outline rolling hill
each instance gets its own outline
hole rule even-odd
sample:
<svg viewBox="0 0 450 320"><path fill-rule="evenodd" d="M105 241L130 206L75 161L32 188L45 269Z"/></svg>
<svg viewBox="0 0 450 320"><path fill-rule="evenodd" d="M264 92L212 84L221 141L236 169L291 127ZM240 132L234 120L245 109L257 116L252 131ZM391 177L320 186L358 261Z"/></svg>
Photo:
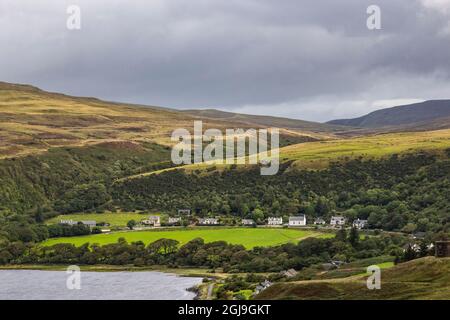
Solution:
<svg viewBox="0 0 450 320"><path fill-rule="evenodd" d="M329 121L328 124L335 125L351 126L355 127L366 128L398 127L406 129L412 129L416 126L426 129L449 128L450 126L450 100L431 100L425 102L393 107L375 111L364 116L352 119L342 119Z"/></svg>
<svg viewBox="0 0 450 320"><path fill-rule="evenodd" d="M290 168L295 169L322 169L327 167L331 162L347 161L361 157L367 159L380 159L396 154L406 154L426 152L439 154L450 147L450 129L443 129L445 130L375 134L361 137L357 137L346 139L336 139L295 144L279 148L280 159L280 163L289 163ZM205 162L203 163L186 165L174 168L166 168L159 170L140 174L124 178L124 179L134 179L143 177L152 174L157 174L168 171L181 169L188 173L196 171L212 173L216 171L231 167L231 164L221 164ZM243 164L241 167L246 168Z"/></svg>
<svg viewBox="0 0 450 320"><path fill-rule="evenodd" d="M344 126L338 125L332 125L308 121L302 120L279 117L247 114L235 113L212 109L206 109L202 110L189 110L181 111L192 116L204 119L223 120L231 121L234 123L238 123L257 126L260 127L276 127L289 129L316 132L320 132L339 133L343 131L348 131L349 129Z"/></svg>
<svg viewBox="0 0 450 320"><path fill-rule="evenodd" d="M369 300L388 299L392 300L421 299L450 299L450 288L449 284L450 264L450 258L439 259L432 257L426 257L397 265L391 269L382 270L381 279L381 290L368 290L366 286L366 276L357 276L335 279L288 282L275 284L258 295L256 299L295 299L302 300L313 299L354 300Z"/></svg>
<svg viewBox="0 0 450 320"><path fill-rule="evenodd" d="M194 120L204 119L204 129L215 128L222 130L226 128L250 128L281 127L280 131L284 145L333 138L336 126L317 124L295 120L290 121L296 124L292 130L289 120L280 121L276 118L267 117L262 120L253 121L249 115L245 121L231 117L209 117L209 115L194 114L166 108L104 101L95 98L67 96L63 94L47 92L32 86L0 82L0 158L12 157L42 152L54 147L75 146L84 146L104 142L119 141L148 142L166 145L172 145L170 138L171 132L177 128L192 129Z"/></svg>

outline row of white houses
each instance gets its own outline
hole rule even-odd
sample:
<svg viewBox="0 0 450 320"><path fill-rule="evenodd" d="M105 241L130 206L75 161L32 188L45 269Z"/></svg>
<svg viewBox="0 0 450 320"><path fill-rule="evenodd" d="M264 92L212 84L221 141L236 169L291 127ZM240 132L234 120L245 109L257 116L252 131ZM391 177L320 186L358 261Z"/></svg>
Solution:
<svg viewBox="0 0 450 320"><path fill-rule="evenodd" d="M290 216L287 225L291 227L297 227L306 226L307 224L306 215L299 215L297 216ZM341 216L332 216L330 220L329 225L333 227L341 227L346 225L347 221L345 217ZM210 225L220 225L219 218L207 217L209 218L199 218L197 225L207 226ZM142 224L157 227L161 226L160 216L151 216L147 219L141 221ZM269 217L267 221L267 225L272 226L280 226L284 225L282 217ZM367 220L357 219L353 221L352 226L358 229L364 229L367 225ZM181 217L169 217L168 224L175 225L181 223ZM251 226L256 225L255 221L252 219L242 219L241 224L245 226ZM314 225L325 225L327 224L325 220L321 218L316 218L314 221Z"/></svg>
<svg viewBox="0 0 450 320"><path fill-rule="evenodd" d="M306 215L299 215L297 216L290 216L287 225L292 227L301 226L306 226ZM332 216L330 220L329 225L333 227L341 227L346 225L347 221L345 217L341 216ZM219 225L219 218L200 218L198 224L201 225ZM272 226L283 226L283 217L269 217L267 221L267 225ZM364 229L367 225L367 220L358 219L353 221L352 226L358 229ZM191 209L178 209L178 215L185 216L191 216ZM326 221L322 218L316 218L314 221L314 225L327 225ZM255 221L251 219L242 219L242 225L255 225ZM168 218L171 219L181 219L179 218ZM170 220L168 224L171 224Z"/></svg>
<svg viewBox="0 0 450 320"><path fill-rule="evenodd" d="M289 217L288 226L294 227L299 226L304 226L307 224L305 215L301 215L299 216L293 216ZM347 221L345 217L341 216L332 216L330 220L330 226L335 227L341 227L346 225ZM364 229L367 225L367 220L357 219L353 221L352 226L358 229ZM268 217L268 224L273 226L278 225L283 225L283 218L279 217ZM314 221L314 225L326 225L326 221L322 218L316 218Z"/></svg>
<svg viewBox="0 0 450 320"><path fill-rule="evenodd" d="M305 215L301 215L297 216L290 216L287 225L291 227L297 227L306 226L307 223ZM141 224L147 226L160 227L161 223L160 216L157 215L153 215L141 221ZM347 221L344 216L332 216L329 224L333 227L341 227L346 225ZM96 226L96 221L85 221L61 220L60 224L74 225L81 223L92 228ZM219 218L202 218L198 219L198 225L220 225ZM269 217L267 223L268 226L283 226L283 217ZM364 229L367 225L367 220L357 219L353 221L352 226L358 229ZM181 217L168 217L168 224L173 225L181 224ZM241 224L245 226L251 226L256 225L255 221L252 219L242 219ZM326 221L321 218L316 218L314 221L314 225L326 225Z"/></svg>

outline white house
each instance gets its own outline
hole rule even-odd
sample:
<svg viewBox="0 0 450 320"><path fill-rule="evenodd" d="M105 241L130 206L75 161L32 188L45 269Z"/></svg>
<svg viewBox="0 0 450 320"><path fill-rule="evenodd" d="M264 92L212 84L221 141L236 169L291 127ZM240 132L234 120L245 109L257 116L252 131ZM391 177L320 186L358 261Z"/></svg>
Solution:
<svg viewBox="0 0 450 320"><path fill-rule="evenodd" d="M268 220L268 225L274 226L275 225L282 225L283 223L283 218L281 217L269 217Z"/></svg>
<svg viewBox="0 0 450 320"><path fill-rule="evenodd" d="M332 216L330 221L330 225L334 227L338 227L343 226L345 225L346 221L345 217L341 216Z"/></svg>
<svg viewBox="0 0 450 320"><path fill-rule="evenodd" d="M324 219L320 218L316 218L314 222L315 225L325 225L326 223Z"/></svg>
<svg viewBox="0 0 450 320"><path fill-rule="evenodd" d="M74 221L70 219L71 220L60 220L60 224L67 225L76 225L79 223L76 221Z"/></svg>
<svg viewBox="0 0 450 320"><path fill-rule="evenodd" d="M216 218L200 218L198 222L199 225L219 225L219 220Z"/></svg>
<svg viewBox="0 0 450 320"><path fill-rule="evenodd" d="M168 223L171 224L176 225L174 224L179 224L181 222L181 218L179 217L169 217L168 219Z"/></svg>
<svg viewBox="0 0 450 320"><path fill-rule="evenodd" d="M289 217L289 226L294 226L292 227L299 226L305 226L306 224L306 217L305 215L301 215L299 216L293 216Z"/></svg>
<svg viewBox="0 0 450 320"><path fill-rule="evenodd" d="M140 221L144 225L150 225L156 227L157 227L161 226L160 221L160 216L149 216L148 219Z"/></svg>
<svg viewBox="0 0 450 320"><path fill-rule="evenodd" d="M360 220L359 218L355 220L354 220L352 225L354 228L361 229L365 228L365 227L367 224L367 220Z"/></svg>
<svg viewBox="0 0 450 320"><path fill-rule="evenodd" d="M242 225L248 226L252 226L255 225L255 221L252 219L242 219Z"/></svg>

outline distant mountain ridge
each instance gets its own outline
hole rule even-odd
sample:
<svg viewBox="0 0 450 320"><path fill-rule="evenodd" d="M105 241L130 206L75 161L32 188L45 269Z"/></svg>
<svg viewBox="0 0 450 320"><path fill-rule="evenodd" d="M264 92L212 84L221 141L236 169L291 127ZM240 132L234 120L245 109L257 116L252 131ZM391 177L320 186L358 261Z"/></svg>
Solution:
<svg viewBox="0 0 450 320"><path fill-rule="evenodd" d="M326 124L304 120L281 117L275 116L257 115L237 113L213 109L192 109L188 110L178 110L195 117L219 120L231 121L240 123L253 124L265 127L276 127L301 130L305 130L325 132L338 132L347 130L344 126Z"/></svg>
<svg viewBox="0 0 450 320"><path fill-rule="evenodd" d="M427 124L434 125L435 122L441 122L444 118L450 119L450 100L431 100L423 102L407 105L397 106L389 108L378 110L357 118L349 119L338 119L327 122L327 124L348 126L364 128L377 128L393 126L409 126L417 123L423 126ZM450 121L447 125L450 126Z"/></svg>
<svg viewBox="0 0 450 320"><path fill-rule="evenodd" d="M263 116L242 115L212 110L200 110L187 112L169 108L146 105L106 101L92 97L77 97L55 92L48 92L31 85L9 83L0 81L0 159L45 152L51 148L71 146L87 147L100 143L108 143L120 141L131 141L140 144L150 142L169 147L173 145L171 134L175 129L182 128L192 129L195 120L204 120L204 128L216 128L221 130L241 128L245 129L252 128L256 129L272 127L280 128L280 146L336 138L338 133L349 131L352 128L292 119Z"/></svg>

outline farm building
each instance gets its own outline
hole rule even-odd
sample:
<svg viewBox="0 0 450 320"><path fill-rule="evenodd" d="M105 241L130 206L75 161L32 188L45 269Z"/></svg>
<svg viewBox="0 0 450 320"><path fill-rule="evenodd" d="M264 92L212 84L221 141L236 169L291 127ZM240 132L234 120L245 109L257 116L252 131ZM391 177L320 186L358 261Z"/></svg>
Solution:
<svg viewBox="0 0 450 320"><path fill-rule="evenodd" d="M367 220L355 219L357 220L354 220L352 225L354 228L361 229L365 228L367 224Z"/></svg>
<svg viewBox="0 0 450 320"><path fill-rule="evenodd" d="M269 217L268 220L268 225L282 225L283 223L283 218L281 217Z"/></svg>
<svg viewBox="0 0 450 320"><path fill-rule="evenodd" d="M295 227L296 226L305 226L306 224L306 217L305 215L302 215L298 216L293 216L289 217L289 226Z"/></svg>
<svg viewBox="0 0 450 320"><path fill-rule="evenodd" d="M345 225L346 221L345 217L341 216L332 216L330 221L330 225L334 227L338 227L343 226Z"/></svg>
<svg viewBox="0 0 450 320"><path fill-rule="evenodd" d="M144 220L141 221L141 224L146 225L150 225L155 227L159 227L161 225L160 222L160 217L158 216L149 216L148 219Z"/></svg>

